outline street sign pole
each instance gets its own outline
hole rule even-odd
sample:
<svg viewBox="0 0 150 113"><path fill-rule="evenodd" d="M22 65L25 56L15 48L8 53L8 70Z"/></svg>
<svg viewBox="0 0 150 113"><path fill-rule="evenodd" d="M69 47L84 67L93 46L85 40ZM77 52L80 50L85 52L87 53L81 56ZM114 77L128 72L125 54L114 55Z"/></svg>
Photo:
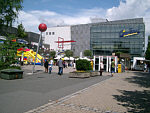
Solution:
<svg viewBox="0 0 150 113"><path fill-rule="evenodd" d="M37 48L36 54L34 62L33 70L32 71L32 75L35 71L34 72L35 68L35 65L36 61L39 48L42 37L42 33L41 31L40 36Z"/></svg>
<svg viewBox="0 0 150 113"><path fill-rule="evenodd" d="M42 37L42 32L44 32L48 29L47 28L46 24L42 23L41 23L38 28L39 28L40 32L41 31L38 44L35 58L34 63L34 65L32 71L32 75L35 71L35 65L36 61L39 48Z"/></svg>

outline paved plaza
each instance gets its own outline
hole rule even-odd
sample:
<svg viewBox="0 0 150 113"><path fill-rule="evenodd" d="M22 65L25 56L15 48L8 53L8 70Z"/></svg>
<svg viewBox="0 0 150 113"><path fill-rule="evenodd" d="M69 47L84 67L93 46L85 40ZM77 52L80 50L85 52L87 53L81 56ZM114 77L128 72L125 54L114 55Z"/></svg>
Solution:
<svg viewBox="0 0 150 113"><path fill-rule="evenodd" d="M71 78L67 77L71 74L68 72L76 70L71 67L67 68L64 69L64 74L61 76L57 74L58 72L58 67L53 66L53 70L51 74L45 73L44 70L43 66L36 66L35 70L37 71L33 74L32 73L32 67L34 66L26 65L21 68L25 71L24 72L23 79L19 79L9 80L0 79L0 113L23 113L48 103L51 101L55 101L66 96L74 93L78 91L86 88L90 86L105 80L111 78L110 76L100 76L87 78L85 79Z"/></svg>
<svg viewBox="0 0 150 113"><path fill-rule="evenodd" d="M50 102L42 106L32 110L31 110L26 113L119 113L134 112L138 112L149 113L150 111L149 104L150 106L150 78L150 74L148 73L126 71L128 72L122 73L116 73L114 77L98 83L89 87L72 94L54 101L50 101ZM109 73L104 73L104 76L109 76Z"/></svg>
<svg viewBox="0 0 150 113"><path fill-rule="evenodd" d="M32 67L34 67L30 65L26 65L21 68L24 70L24 78L19 80L20 79L12 80L4 80L0 79L0 111L3 113L24 113L22 112L29 113L123 113L132 112L149 113L150 111L149 104L150 106L150 74L148 73L141 72L127 71L123 73L116 73L112 78L109 73L104 72L102 76L93 77L84 79L74 78L68 78L69 72L76 71L71 67L64 69L64 75L59 77L58 73L58 67L54 66L53 69L52 74L45 73L43 66L35 66L36 73L32 74Z"/></svg>

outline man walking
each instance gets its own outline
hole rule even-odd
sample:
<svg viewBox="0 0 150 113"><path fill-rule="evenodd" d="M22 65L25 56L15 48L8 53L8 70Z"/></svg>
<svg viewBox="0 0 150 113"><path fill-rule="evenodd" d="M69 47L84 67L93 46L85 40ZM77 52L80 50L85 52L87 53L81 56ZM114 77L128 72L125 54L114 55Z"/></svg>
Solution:
<svg viewBox="0 0 150 113"><path fill-rule="evenodd" d="M63 74L63 62L61 58L60 59L58 62L59 71L58 74L61 75Z"/></svg>
<svg viewBox="0 0 150 113"><path fill-rule="evenodd" d="M113 78L115 71L115 59L113 59L113 61L111 63L111 75Z"/></svg>
<svg viewBox="0 0 150 113"><path fill-rule="evenodd" d="M102 61L100 63L100 76L102 76L103 68L104 70L104 65Z"/></svg>

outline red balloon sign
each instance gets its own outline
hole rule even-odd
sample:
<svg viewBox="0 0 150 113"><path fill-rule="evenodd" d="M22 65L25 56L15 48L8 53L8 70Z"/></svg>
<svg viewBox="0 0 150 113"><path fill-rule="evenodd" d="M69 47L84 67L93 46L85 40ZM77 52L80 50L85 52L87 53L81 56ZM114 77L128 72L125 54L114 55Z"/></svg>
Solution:
<svg viewBox="0 0 150 113"><path fill-rule="evenodd" d="M38 28L39 28L40 31L43 32L47 30L47 28L46 24L42 23L41 23Z"/></svg>

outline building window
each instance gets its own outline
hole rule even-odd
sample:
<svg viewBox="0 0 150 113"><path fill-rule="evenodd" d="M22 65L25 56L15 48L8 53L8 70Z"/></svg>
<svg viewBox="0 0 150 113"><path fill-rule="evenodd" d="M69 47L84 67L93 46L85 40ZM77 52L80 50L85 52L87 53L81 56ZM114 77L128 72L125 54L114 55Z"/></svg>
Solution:
<svg viewBox="0 0 150 113"><path fill-rule="evenodd" d="M52 32L52 35L56 34L54 33L56 32Z"/></svg>
<svg viewBox="0 0 150 113"><path fill-rule="evenodd" d="M51 35L51 32L49 32L49 35Z"/></svg>
<svg viewBox="0 0 150 113"><path fill-rule="evenodd" d="M46 32L46 35L48 35L48 32Z"/></svg>

